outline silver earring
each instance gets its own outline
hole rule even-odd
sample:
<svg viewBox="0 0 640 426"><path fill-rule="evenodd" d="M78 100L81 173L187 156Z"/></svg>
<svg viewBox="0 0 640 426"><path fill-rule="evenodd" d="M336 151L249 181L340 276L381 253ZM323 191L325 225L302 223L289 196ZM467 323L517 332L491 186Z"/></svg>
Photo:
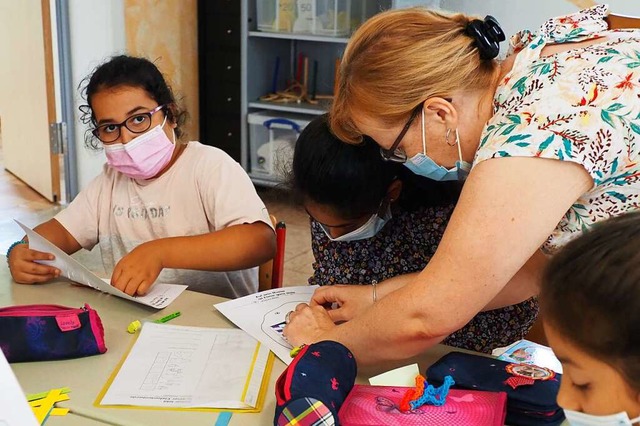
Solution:
<svg viewBox="0 0 640 426"><path fill-rule="evenodd" d="M449 137L451 133L452 129L447 129L446 131L445 138L445 142L450 146L454 146L456 143L455 139L453 143L451 143L449 141Z"/></svg>

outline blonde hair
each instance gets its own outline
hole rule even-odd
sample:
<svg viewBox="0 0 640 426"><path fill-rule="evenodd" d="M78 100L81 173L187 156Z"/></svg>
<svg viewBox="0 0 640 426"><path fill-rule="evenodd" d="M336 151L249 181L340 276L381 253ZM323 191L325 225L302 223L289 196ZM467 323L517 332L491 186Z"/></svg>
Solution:
<svg viewBox="0 0 640 426"><path fill-rule="evenodd" d="M447 97L456 90L490 87L495 77L497 62L493 60L482 60L472 38L465 33L468 23L477 18L459 14L447 14L422 8L412 8L383 12L366 21L353 35L343 55L334 102L330 114L330 123L332 130L337 137L349 143L360 143L362 135L353 122L354 111L380 120L387 124L395 123L409 114L412 109L430 97L438 96Z"/></svg>

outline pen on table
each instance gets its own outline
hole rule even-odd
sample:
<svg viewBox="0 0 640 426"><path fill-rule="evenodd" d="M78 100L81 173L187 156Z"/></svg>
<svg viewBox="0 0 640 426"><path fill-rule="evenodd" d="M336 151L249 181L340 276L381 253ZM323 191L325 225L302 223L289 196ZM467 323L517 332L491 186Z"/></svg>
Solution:
<svg viewBox="0 0 640 426"><path fill-rule="evenodd" d="M169 321L181 315L182 314L178 311L171 314L161 318L153 321L155 323L164 323Z"/></svg>
<svg viewBox="0 0 640 426"><path fill-rule="evenodd" d="M142 327L142 323L138 320L134 320L136 321L133 321L128 325L127 330L130 334L134 334L135 333ZM150 322L161 324L161 323L165 323L181 315L180 311L176 312L156 320Z"/></svg>

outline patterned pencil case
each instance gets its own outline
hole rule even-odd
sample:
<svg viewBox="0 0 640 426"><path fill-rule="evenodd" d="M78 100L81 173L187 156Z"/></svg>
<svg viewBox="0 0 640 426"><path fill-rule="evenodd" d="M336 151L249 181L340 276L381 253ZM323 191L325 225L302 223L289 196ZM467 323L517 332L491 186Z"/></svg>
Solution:
<svg viewBox="0 0 640 426"><path fill-rule="evenodd" d="M281 374L276 383L276 407L274 419L274 425L281 426L304 425L338 425L338 410L353 387L357 372L356 362L350 351L340 343L332 341L322 341L302 348L285 371Z"/></svg>
<svg viewBox="0 0 640 426"><path fill-rule="evenodd" d="M556 399L559 389L561 375L547 368L526 364L515 364L480 355L458 352L451 352L440 359L427 370L427 377L430 383L437 385L442 383L445 376L450 375L454 378L457 388L496 392L507 392L507 411L506 424L517 426L559 425L564 419L564 412L557 404Z"/></svg>
<svg viewBox="0 0 640 426"><path fill-rule="evenodd" d="M4 353L9 362L42 361L84 357L103 353L107 350L104 340L104 331L101 320L96 311L86 304L81 308L73 308L57 305L38 304L40 305L25 305L0 308L0 348Z"/></svg>

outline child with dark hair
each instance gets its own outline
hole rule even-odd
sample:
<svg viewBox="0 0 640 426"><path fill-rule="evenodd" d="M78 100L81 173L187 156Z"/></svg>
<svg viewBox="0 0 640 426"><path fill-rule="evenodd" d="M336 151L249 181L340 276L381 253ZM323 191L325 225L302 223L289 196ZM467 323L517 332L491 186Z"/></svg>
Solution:
<svg viewBox="0 0 640 426"><path fill-rule="evenodd" d="M88 105L82 108L92 128L86 138L88 146L104 148L107 162L102 172L67 207L52 219L36 227L37 232L69 254L84 248L89 250L99 243L106 271L113 271L110 284L130 295L145 294L156 281L186 284L193 290L229 297L237 297L256 292L258 283L257 266L272 257L275 251L275 237L267 211L242 167L221 150L195 142L182 141L181 127L186 115L178 106L172 91L156 66L145 58L115 56L95 69L86 82L85 93ZM40 283L58 276L60 272L57 268L35 262L54 258L52 254L30 250L25 239L23 244L13 245L7 256L14 281L21 283Z"/></svg>
<svg viewBox="0 0 640 426"><path fill-rule="evenodd" d="M610 219L569 243L551 260L544 274L540 297L540 304L545 332L550 344L563 366L563 374L557 403L564 408L567 419L571 425L628 425L640 423L640 213L636 212Z"/></svg>
<svg viewBox="0 0 640 426"><path fill-rule="evenodd" d="M383 161L379 148L373 141L366 139L359 145L351 145L338 140L329 130L326 116L320 116L307 125L297 140L292 167L291 186L310 217L314 273L308 283L317 285L356 284L351 291L368 292L368 297L352 298L370 303L384 295L375 293L374 283L402 275L420 272L427 264L437 248L461 189L459 182L435 182L412 174L399 163ZM531 327L537 315L537 300L531 299L516 305L479 313L468 325L446 338L445 344L488 353L496 347L505 346L524 337ZM352 306L351 316L345 316L346 308L329 312L335 322L349 320L367 306Z"/></svg>

